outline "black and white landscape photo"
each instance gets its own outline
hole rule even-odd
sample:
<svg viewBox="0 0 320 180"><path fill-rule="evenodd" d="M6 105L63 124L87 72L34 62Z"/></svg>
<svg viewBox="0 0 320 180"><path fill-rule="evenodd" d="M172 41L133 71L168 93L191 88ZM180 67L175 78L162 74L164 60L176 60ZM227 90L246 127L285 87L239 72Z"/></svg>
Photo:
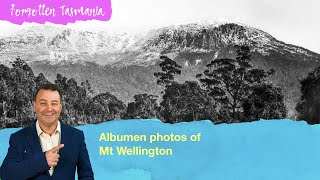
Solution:
<svg viewBox="0 0 320 180"><path fill-rule="evenodd" d="M21 127L28 125L35 117L32 107L33 96L37 87L44 83L56 83L63 91L63 103L62 120L70 125L93 124L111 120L128 119L159 119L167 123L172 123L202 120L210 120L215 124L248 122L264 119L282 119L303 120L310 124L318 124L320 120L320 61L319 36L313 33L320 27L316 20L319 15L309 14L313 4L288 1L289 3L280 2L260 3L248 0L243 2L230 1L231 5L227 6L224 2L211 2L203 0L196 4L187 1L185 6L176 2L156 2L154 6L145 1L134 11L122 2L113 2L113 15L110 22L81 22L67 26L48 24L42 25L36 24L12 25L7 22L0 22L2 32L0 38L0 128ZM304 41L307 45L299 44Z"/></svg>

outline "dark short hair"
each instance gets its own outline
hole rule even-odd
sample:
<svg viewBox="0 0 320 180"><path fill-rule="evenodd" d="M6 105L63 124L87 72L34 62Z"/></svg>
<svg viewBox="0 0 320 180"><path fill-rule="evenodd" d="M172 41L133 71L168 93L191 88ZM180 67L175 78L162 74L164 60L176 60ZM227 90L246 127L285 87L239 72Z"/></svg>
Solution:
<svg viewBox="0 0 320 180"><path fill-rule="evenodd" d="M34 97L34 101L36 101L37 94L38 94L41 89L45 90L58 91L58 92L60 96L60 101L62 101L62 95L61 90L58 85L50 83L46 84L43 84L39 86L35 93Z"/></svg>

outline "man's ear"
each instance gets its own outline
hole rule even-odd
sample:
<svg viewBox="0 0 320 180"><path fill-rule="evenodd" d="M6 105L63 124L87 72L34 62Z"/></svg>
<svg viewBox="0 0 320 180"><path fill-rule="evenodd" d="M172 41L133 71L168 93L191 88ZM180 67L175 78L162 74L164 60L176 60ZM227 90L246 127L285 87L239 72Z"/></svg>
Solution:
<svg viewBox="0 0 320 180"><path fill-rule="evenodd" d="M33 101L33 108L35 112L35 107L36 103L37 102Z"/></svg>

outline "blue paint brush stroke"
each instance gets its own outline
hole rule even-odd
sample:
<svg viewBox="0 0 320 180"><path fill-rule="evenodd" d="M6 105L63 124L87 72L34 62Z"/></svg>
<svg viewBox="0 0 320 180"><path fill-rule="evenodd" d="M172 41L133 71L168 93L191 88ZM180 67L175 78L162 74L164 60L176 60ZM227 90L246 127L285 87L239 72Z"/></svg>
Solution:
<svg viewBox="0 0 320 180"><path fill-rule="evenodd" d="M96 180L108 179L117 180L282 180L286 179L295 180L318 180L320 173L318 166L320 159L320 125L308 125L303 121L294 121L287 119L285 120L263 120L247 123L213 125L210 121L199 121L186 123L170 124L165 124L158 120L135 120L111 121L95 125L88 125L76 127L85 132L86 141ZM106 133L111 132L115 134L144 134L148 135L157 133L166 134L185 134L189 136L193 134L201 133L201 142L159 142L150 144L149 142L98 142L101 132ZM152 158L145 156L99 156L99 146L132 146L173 148L173 156L156 156ZM7 151L8 145L8 140L11 133L19 129L5 129L0 131L0 161L2 162Z"/></svg>

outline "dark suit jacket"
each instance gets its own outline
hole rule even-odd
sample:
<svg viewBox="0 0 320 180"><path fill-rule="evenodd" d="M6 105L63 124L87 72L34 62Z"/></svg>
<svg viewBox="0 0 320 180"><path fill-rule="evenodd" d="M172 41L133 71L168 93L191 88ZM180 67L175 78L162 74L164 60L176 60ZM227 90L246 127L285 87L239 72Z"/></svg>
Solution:
<svg viewBox="0 0 320 180"><path fill-rule="evenodd" d="M94 180L93 173L84 139L84 135L82 131L67 125L61 122L61 144L65 144L63 148L58 151L60 156L58 164L54 169L54 173L51 177L48 171L50 168L47 163L45 152L42 152L40 140L37 134L35 122L29 126L14 133L10 137L8 152L4 160L0 170L0 177L4 180L51 180L55 179L60 180L74 180L76 168L78 172L78 178L82 180Z"/></svg>

